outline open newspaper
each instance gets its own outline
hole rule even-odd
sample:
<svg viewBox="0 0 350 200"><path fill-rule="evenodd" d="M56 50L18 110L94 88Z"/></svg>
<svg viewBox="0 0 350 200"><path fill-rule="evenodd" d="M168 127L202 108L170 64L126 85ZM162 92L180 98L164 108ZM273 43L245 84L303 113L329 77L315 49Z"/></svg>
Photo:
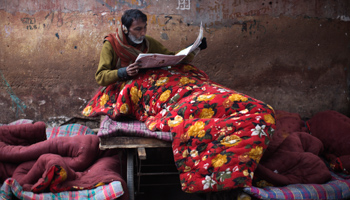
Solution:
<svg viewBox="0 0 350 200"><path fill-rule="evenodd" d="M202 24L201 22L199 34L196 40L193 44L186 48L180 51L175 55L169 55L153 53L140 53L136 59L136 61L141 61L142 63L142 67L140 68L152 68L159 67L176 65L177 64L181 61L190 53L196 49L201 43L203 36L203 29Z"/></svg>

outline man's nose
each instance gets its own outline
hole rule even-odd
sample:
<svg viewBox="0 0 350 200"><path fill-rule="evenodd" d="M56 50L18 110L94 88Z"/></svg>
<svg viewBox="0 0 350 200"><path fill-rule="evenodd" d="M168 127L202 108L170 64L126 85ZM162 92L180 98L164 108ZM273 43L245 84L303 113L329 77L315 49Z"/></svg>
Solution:
<svg viewBox="0 0 350 200"><path fill-rule="evenodd" d="M142 29L141 34L143 36L147 35L146 34L147 29Z"/></svg>

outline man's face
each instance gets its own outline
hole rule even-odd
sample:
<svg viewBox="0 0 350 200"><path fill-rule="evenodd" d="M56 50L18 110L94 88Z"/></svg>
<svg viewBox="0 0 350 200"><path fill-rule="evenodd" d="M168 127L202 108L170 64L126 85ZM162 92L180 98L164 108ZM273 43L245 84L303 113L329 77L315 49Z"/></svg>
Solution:
<svg viewBox="0 0 350 200"><path fill-rule="evenodd" d="M129 28L129 32L128 36L131 41L136 44L138 44L142 43L145 37L147 30L147 23L142 21L143 20L134 20L130 27Z"/></svg>

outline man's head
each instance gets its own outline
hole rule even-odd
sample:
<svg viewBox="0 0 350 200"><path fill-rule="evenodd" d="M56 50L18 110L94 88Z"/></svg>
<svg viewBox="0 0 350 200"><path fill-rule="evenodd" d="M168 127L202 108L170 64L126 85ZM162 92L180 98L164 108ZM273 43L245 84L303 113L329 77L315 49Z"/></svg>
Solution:
<svg viewBox="0 0 350 200"><path fill-rule="evenodd" d="M121 19L124 33L125 33L130 41L135 44L139 44L142 43L145 37L147 29L147 17L144 13L137 9L132 9L125 11Z"/></svg>

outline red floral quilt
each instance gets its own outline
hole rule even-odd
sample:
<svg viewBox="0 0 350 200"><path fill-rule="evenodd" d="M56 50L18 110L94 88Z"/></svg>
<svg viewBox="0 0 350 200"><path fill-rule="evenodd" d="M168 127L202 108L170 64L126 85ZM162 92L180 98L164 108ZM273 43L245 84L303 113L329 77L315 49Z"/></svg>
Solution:
<svg viewBox="0 0 350 200"><path fill-rule="evenodd" d="M218 84L210 80L204 72L191 65L185 65L181 64L173 67L143 70L132 80L117 83L101 89L91 100L82 112L86 116L106 115L115 120L126 115L137 119L145 123L150 130L170 131L173 135L173 152L176 165L180 175L182 190L186 192L205 192L226 190L240 187L251 186L255 170L270 140L275 128L275 118L273 109L263 102Z"/></svg>

